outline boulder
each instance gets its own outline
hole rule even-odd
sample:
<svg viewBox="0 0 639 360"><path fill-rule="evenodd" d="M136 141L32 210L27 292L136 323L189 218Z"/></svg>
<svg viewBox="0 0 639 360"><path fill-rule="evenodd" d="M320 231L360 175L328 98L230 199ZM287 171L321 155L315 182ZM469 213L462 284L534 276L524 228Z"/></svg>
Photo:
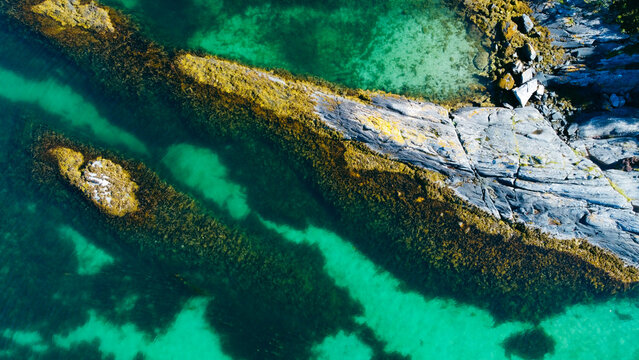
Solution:
<svg viewBox="0 0 639 360"><path fill-rule="evenodd" d="M498 84L499 88L500 88L504 90L512 90L515 85L515 81L513 76L509 73L507 73L499 80Z"/></svg>
<svg viewBox="0 0 639 360"><path fill-rule="evenodd" d="M519 54L524 61L532 61L537 57L537 53L534 48L530 43L526 43L523 47L519 49Z"/></svg>
<svg viewBox="0 0 639 360"><path fill-rule="evenodd" d="M535 75L535 71L533 68L529 68L527 69L521 73L520 80L520 84L523 84L528 82L533 79L533 78Z"/></svg>
<svg viewBox="0 0 639 360"><path fill-rule="evenodd" d="M120 216L137 211L139 204L135 195L138 185L130 179L130 174L119 165L108 159L98 158L88 162L84 168L80 168L84 161L83 153L64 147L56 147L48 152L56 158L61 175L77 188L100 209L109 215Z"/></svg>
<svg viewBox="0 0 639 360"><path fill-rule="evenodd" d="M534 28L534 24L532 20L527 14L523 14L520 18L519 20L522 30L523 33L526 34L530 33L533 29Z"/></svg>
<svg viewBox="0 0 639 360"><path fill-rule="evenodd" d="M536 79L534 79L514 89L513 93L519 102L521 106L525 106L528 102L532 96L537 91L539 83Z"/></svg>
<svg viewBox="0 0 639 360"><path fill-rule="evenodd" d="M501 36L507 41L511 41L518 32L518 29L516 24L514 22L510 21L503 21L499 23L499 28Z"/></svg>

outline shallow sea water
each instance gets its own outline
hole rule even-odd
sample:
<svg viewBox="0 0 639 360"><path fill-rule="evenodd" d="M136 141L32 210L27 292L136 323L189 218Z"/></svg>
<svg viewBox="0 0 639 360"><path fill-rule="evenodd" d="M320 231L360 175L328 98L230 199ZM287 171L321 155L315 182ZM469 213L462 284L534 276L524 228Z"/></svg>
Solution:
<svg viewBox="0 0 639 360"><path fill-rule="evenodd" d="M330 359L412 358L422 359L639 359L639 298L619 298L595 303L574 305L535 324L511 321L497 322L487 310L445 297L427 297L407 287L402 281L370 259L337 231L312 201L313 194L294 181L287 182L283 192L274 181L259 184L251 170L263 172L248 156L258 156L236 144L219 139L204 141L196 135L172 127L180 112L167 108L161 121L166 127L154 133L135 102L127 103L109 96L85 74L34 41L14 34L0 21L0 109L0 122L4 131L0 132L0 205L0 359L232 359L301 358L285 348L270 352L268 333L257 332L266 339L252 339L254 325L249 319L222 314L224 290L201 292L188 287L160 261L122 243L117 234L93 221L92 217L66 202L45 197L31 175L24 137L28 129L43 126L79 140L141 160L177 188L195 197L215 216L232 225L250 230L260 227L294 247L308 248L322 260L324 272L358 304L362 311L353 317L354 326L342 328L312 343L300 338L308 358ZM310 198L308 210L300 214L286 214L287 206L270 209L260 197L286 196L287 190L292 199ZM547 334L540 339L525 335L520 342L512 337L530 330ZM130 0L126 5L134 9L141 4ZM282 334L296 340L298 334ZM300 212L292 204L290 212Z"/></svg>
<svg viewBox="0 0 639 360"><path fill-rule="evenodd" d="M255 66L285 69L295 74L312 75L354 88L377 89L390 92L422 96L432 99L444 99L455 96L478 84L480 71L473 64L474 56L483 51L476 38L469 36L465 24L438 0L393 0L389 1L315 0L230 1L218 0L197 0L176 2L137 0L107 0L110 4L134 15L145 27L147 34L161 43L182 48L201 49L213 54L238 60Z"/></svg>

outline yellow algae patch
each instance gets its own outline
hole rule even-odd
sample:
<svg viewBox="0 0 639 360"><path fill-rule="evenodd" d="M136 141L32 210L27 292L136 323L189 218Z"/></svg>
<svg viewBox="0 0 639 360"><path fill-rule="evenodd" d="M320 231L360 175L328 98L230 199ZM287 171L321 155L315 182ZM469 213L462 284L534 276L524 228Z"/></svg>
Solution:
<svg viewBox="0 0 639 360"><path fill-rule="evenodd" d="M88 4L80 4L80 0L47 0L32 7L32 11L36 13L45 15L59 22L64 26L79 26L84 28L101 32L107 30L112 33L115 30L112 24L107 10L98 6L92 1Z"/></svg>
<svg viewBox="0 0 639 360"><path fill-rule="evenodd" d="M351 170L360 171L372 171L387 172L413 174L413 170L410 167L400 162L394 161L378 156L372 156L363 152L350 144L345 145L344 159Z"/></svg>
<svg viewBox="0 0 639 360"><path fill-rule="evenodd" d="M257 70L228 61L215 58L210 56L204 57L195 56L190 54L183 54L178 57L176 61L180 70L200 83L212 86L221 92L233 96L237 96L248 101L259 108L270 111L280 118L291 117L297 117L303 114L312 114L315 103L311 98L310 84L304 84L300 82L289 80L284 80L270 73Z"/></svg>
<svg viewBox="0 0 639 360"><path fill-rule="evenodd" d="M358 120L365 126L377 130L381 136L385 136L389 138L395 142L399 144L405 144L406 142L404 137L402 133L402 127L401 123L390 120L377 116L370 116L366 117L360 117Z"/></svg>
<svg viewBox="0 0 639 360"><path fill-rule="evenodd" d="M138 185L130 179L130 174L119 165L108 159L98 158L88 162L84 168L80 169L85 157L81 153L65 147L59 147L49 151L57 160L61 175L67 179L71 184L79 189L95 204L105 213L116 216L121 216L138 210L139 203L135 196Z"/></svg>
<svg viewBox="0 0 639 360"><path fill-rule="evenodd" d="M58 147L49 152L57 159L61 175L71 181L74 185L80 180L81 176L80 167L84 161L84 156L80 153L67 148Z"/></svg>

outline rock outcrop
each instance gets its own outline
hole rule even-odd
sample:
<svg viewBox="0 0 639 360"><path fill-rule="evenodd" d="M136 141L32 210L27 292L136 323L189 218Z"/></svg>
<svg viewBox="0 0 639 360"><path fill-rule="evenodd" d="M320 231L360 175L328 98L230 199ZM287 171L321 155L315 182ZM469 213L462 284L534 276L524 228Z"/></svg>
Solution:
<svg viewBox="0 0 639 360"><path fill-rule="evenodd" d="M113 26L107 10L98 6L92 1L88 4L81 4L79 0L47 0L31 8L33 12L46 15L57 21L64 26L78 26L99 32L107 31L112 32L115 30Z"/></svg>
<svg viewBox="0 0 639 360"><path fill-rule="evenodd" d="M108 159L99 158L90 161L81 169L84 162L84 157L81 153L65 147L59 147L49 151L57 159L61 175L67 179L71 184L83 192L86 197L107 214L120 217L138 210L139 204L135 194L139 186L130 179L130 174L120 166Z"/></svg>
<svg viewBox="0 0 639 360"><path fill-rule="evenodd" d="M364 142L372 149L398 160L437 171L447 176L445 183L464 199L497 217L534 226L561 239L582 238L613 252L631 264L639 265L639 214L633 211L633 202L638 201L627 194L639 187L636 176L617 179L621 174L603 170L583 153L565 143L536 109L530 107L514 109L498 108L465 108L449 114L445 109L434 105L405 99L379 96L373 99L373 104L367 105L341 98L320 99L317 111L326 123L343 134L345 138ZM586 133L593 125L584 125L582 133Z"/></svg>

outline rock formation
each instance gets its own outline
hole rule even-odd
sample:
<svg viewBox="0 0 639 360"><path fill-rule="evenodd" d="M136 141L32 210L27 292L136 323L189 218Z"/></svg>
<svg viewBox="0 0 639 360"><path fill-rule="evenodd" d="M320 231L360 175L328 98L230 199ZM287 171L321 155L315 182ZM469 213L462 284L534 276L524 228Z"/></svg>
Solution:
<svg viewBox="0 0 639 360"><path fill-rule="evenodd" d="M111 22L108 12L103 8L97 6L93 1L88 4L81 4L79 0L47 0L37 5L32 7L32 11L41 14L47 15L57 21L63 26L78 26L100 32L105 31L113 32L115 30Z"/></svg>
<svg viewBox="0 0 639 360"><path fill-rule="evenodd" d="M139 186L130 179L130 174L119 165L108 159L98 158L90 161L81 169L84 162L84 157L81 153L65 147L58 147L49 151L57 159L60 172L71 184L82 191L86 197L107 214L120 217L138 210L138 203L135 194Z"/></svg>

